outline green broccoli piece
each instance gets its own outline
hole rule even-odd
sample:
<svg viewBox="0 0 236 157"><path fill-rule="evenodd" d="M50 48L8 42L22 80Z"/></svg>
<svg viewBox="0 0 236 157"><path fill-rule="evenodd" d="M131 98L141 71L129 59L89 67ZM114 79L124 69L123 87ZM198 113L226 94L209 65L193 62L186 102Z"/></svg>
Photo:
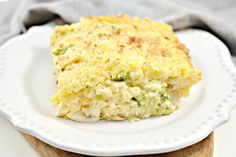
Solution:
<svg viewBox="0 0 236 157"><path fill-rule="evenodd" d="M69 48L73 46L72 44L69 45L65 47L61 48L60 48L53 52L53 54L57 56L60 55L64 54L68 49Z"/></svg>
<svg viewBox="0 0 236 157"><path fill-rule="evenodd" d="M59 55L62 55L63 54L67 51L68 47L63 48L59 49L58 49L52 53L57 56Z"/></svg>
<svg viewBox="0 0 236 157"><path fill-rule="evenodd" d="M128 72L121 70L123 71L118 72L114 78L111 80L116 81L120 82L125 81L130 78L130 72Z"/></svg>

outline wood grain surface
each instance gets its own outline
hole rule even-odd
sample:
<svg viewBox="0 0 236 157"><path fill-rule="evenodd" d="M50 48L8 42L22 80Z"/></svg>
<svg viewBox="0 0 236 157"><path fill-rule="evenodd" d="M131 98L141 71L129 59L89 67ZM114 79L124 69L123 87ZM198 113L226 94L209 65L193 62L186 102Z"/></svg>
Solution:
<svg viewBox="0 0 236 157"><path fill-rule="evenodd" d="M214 140L213 133L210 134L210 135L203 140L193 145L180 150L175 151L167 153L150 155L141 155L138 157L213 157ZM49 145L30 135L29 135L22 133L25 138L38 153L43 157L85 157L85 155L77 154L62 150Z"/></svg>

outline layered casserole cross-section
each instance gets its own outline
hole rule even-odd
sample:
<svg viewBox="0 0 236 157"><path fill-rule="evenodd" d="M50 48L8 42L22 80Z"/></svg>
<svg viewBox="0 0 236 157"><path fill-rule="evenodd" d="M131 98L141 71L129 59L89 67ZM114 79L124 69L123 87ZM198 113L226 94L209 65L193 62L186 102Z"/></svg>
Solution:
<svg viewBox="0 0 236 157"><path fill-rule="evenodd" d="M81 18L80 22L75 24L61 26L57 26L51 38L51 44L53 60L57 82L57 89L51 101L57 109L57 115L77 121L86 122L93 122L101 119L112 120L136 120L158 115L166 115L171 113L179 107L179 98L188 96L190 87L201 79L201 73L192 66L188 51L183 44L179 41L169 25L163 22L156 22L149 19L143 19L136 17L130 17L126 15L120 16L102 16Z"/></svg>

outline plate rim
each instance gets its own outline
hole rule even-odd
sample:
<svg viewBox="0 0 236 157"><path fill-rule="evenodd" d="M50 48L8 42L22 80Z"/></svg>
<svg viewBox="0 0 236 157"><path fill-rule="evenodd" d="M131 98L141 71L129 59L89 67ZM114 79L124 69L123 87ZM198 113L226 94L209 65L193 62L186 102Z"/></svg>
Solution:
<svg viewBox="0 0 236 157"><path fill-rule="evenodd" d="M195 128L190 132L184 135L188 140L181 143L181 145L173 146L173 144L178 140L169 141L165 141L162 149L156 149L154 143L141 143L141 145L135 145L137 146L130 145L125 150L120 148L115 149L111 146L106 147L106 152L98 147L92 150L85 147L77 146L71 146L61 141L54 141L56 140L51 138L45 137L45 133L35 131L35 128L33 128L29 125L32 120L28 119L18 120L10 112L6 112L6 109L10 107L0 96L0 114L11 122L18 130L36 137L45 142L58 148L72 152L83 154L99 156L131 155L151 154L158 153L163 153L172 151L177 150L198 142L210 134L214 129L228 121L230 117L230 113L236 105L234 102L236 99L236 69L230 57L230 53L228 49L225 44L216 37L208 32L202 30L196 29L187 29L181 31L187 33L191 32L196 35L200 35L214 45L218 47L217 57L219 62L223 68L225 73L229 73L231 80L232 78L233 86L231 93L221 102L217 106L215 112L210 115L205 121L201 123L199 127ZM13 42L25 38L29 35L35 31L41 31L42 27L49 28L49 26L36 26L31 28L24 34L18 36L9 40L0 47L0 80L4 73L4 54L2 50ZM201 133L196 134L199 130L200 127L204 127L205 129L201 129ZM140 149L135 150L136 146ZM191 137L195 135L195 138ZM107 149L111 147L111 150ZM27 121L29 124L26 124ZM217 117L219 118L212 118Z"/></svg>

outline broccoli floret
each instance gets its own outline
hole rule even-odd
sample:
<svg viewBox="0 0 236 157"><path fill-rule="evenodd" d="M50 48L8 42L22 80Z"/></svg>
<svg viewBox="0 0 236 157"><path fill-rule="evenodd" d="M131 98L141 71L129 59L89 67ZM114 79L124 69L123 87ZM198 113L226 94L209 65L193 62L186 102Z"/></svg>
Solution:
<svg viewBox="0 0 236 157"><path fill-rule="evenodd" d="M164 101L170 100L170 95L166 94L161 94L161 100Z"/></svg>
<svg viewBox="0 0 236 157"><path fill-rule="evenodd" d="M62 49L57 49L57 50L52 53L57 56L60 55L64 54L66 52L67 48L60 48Z"/></svg>
<svg viewBox="0 0 236 157"><path fill-rule="evenodd" d="M114 78L111 80L120 82L123 81L127 81L125 80L129 79L130 75L130 72L123 71L119 71L121 72L118 72Z"/></svg>
<svg viewBox="0 0 236 157"><path fill-rule="evenodd" d="M53 52L53 54L57 56L60 55L64 54L68 49L69 48L73 46L72 44L69 45L65 47L61 48L60 48Z"/></svg>

